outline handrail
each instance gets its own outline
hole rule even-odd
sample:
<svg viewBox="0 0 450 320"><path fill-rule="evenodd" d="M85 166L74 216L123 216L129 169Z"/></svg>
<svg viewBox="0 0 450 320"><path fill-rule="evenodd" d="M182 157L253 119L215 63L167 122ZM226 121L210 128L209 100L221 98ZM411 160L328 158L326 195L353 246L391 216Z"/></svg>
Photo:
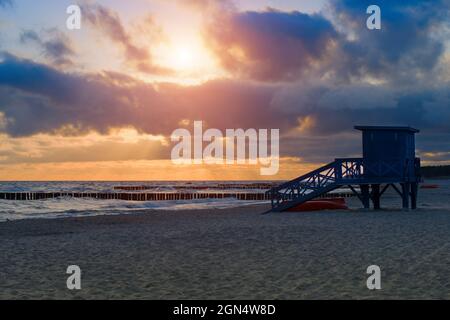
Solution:
<svg viewBox="0 0 450 320"><path fill-rule="evenodd" d="M274 187L270 190L267 192L273 192L281 190L287 188L291 185L297 182L299 182L303 180L313 176L326 170L333 168L335 164L335 161L324 166L314 170L297 178L290 181Z"/></svg>

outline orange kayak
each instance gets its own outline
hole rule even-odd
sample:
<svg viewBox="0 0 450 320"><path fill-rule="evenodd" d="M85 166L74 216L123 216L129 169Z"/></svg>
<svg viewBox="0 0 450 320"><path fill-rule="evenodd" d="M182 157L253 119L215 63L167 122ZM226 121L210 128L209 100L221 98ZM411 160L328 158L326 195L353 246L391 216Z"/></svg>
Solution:
<svg viewBox="0 0 450 320"><path fill-rule="evenodd" d="M421 185L420 188L423 189L438 189L439 187L439 185L432 184L428 185L424 184L426 185Z"/></svg>
<svg viewBox="0 0 450 320"><path fill-rule="evenodd" d="M320 199L308 201L293 208L286 210L289 212L305 212L310 211L333 210L347 210L349 209L344 198L337 198L333 199Z"/></svg>

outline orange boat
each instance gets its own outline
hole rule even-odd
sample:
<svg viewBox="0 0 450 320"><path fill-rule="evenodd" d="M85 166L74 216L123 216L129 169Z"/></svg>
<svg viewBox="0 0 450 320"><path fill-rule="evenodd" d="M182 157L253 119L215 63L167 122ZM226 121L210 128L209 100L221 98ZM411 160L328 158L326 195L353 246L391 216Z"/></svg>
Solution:
<svg viewBox="0 0 450 320"><path fill-rule="evenodd" d="M287 210L287 212L305 212L311 211L334 210L347 210L349 209L346 203L345 198L334 198L332 199L319 199L308 201L293 208Z"/></svg>

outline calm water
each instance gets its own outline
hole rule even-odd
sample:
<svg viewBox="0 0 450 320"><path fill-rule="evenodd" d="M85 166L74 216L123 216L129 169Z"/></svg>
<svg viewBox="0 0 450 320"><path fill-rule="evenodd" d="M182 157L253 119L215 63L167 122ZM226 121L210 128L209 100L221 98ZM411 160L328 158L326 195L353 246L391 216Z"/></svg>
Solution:
<svg viewBox="0 0 450 320"><path fill-rule="evenodd" d="M36 218L51 218L122 214L144 209L161 209L172 210L214 208L225 208L262 203L257 201L240 201L233 199L214 199L178 201L132 202L134 201L69 198L64 198L30 201L12 201L0 200L0 221ZM173 186L193 186L217 184L221 182L195 182L191 183L185 182L0 182L0 192L124 192L113 190L115 186L161 186L156 190L148 190L142 192L167 191L174 190ZM420 190L418 205L422 208L443 208L450 209L450 180L426 181L431 184L438 184L441 188L430 190ZM401 199L391 189L383 197L382 203L384 207L400 208ZM351 208L360 208L361 206L357 198L348 198L348 203ZM222 182L229 183L234 184L237 182ZM212 190L216 192L220 190Z"/></svg>

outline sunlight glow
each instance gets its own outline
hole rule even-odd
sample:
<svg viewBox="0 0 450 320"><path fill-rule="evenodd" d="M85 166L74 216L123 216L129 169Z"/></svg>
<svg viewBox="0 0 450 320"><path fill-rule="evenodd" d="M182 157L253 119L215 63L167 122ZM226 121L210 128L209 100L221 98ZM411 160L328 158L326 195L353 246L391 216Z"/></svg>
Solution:
<svg viewBox="0 0 450 320"><path fill-rule="evenodd" d="M201 48L192 47L183 45L178 45L173 48L170 51L169 59L168 64L174 69L181 72L192 72L196 69L202 67L202 61L201 56L205 54L202 52Z"/></svg>
<svg viewBox="0 0 450 320"><path fill-rule="evenodd" d="M176 64L179 69L186 69L192 67L195 63L195 58L190 50L186 48L179 48L177 53Z"/></svg>

